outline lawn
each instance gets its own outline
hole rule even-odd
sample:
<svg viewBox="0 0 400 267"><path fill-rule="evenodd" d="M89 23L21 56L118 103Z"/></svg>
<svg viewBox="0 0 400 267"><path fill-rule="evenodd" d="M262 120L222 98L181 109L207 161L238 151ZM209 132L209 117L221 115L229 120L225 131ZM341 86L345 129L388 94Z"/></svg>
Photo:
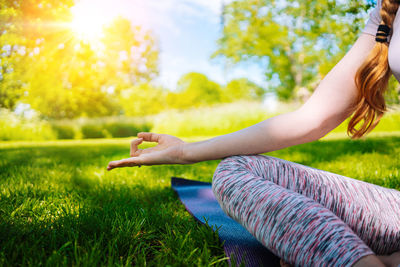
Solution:
<svg viewBox="0 0 400 267"><path fill-rule="evenodd" d="M219 160L183 166L161 166L117 169L107 173L106 166L109 161L128 156L129 139L99 139L82 141L22 142L0 143L0 265L11 266L19 265L50 266L64 265L87 266L101 265L178 266L228 266L222 247L216 235L207 227L199 224L187 213L170 186L170 176L176 176L210 182ZM372 136L362 140L352 141L347 138L326 138L320 141L289 148L268 154L384 186L400 190L400 133L391 133L384 136Z"/></svg>

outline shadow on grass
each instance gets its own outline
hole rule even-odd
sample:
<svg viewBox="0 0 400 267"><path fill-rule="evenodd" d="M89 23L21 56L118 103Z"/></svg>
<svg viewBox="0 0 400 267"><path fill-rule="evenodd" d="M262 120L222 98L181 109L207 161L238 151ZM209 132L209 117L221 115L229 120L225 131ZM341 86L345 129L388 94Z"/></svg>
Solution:
<svg viewBox="0 0 400 267"><path fill-rule="evenodd" d="M175 265L208 265L214 262L218 265L226 266L227 262L223 259L223 250L214 232L204 225L199 225L186 211L169 185L169 177L173 175L199 180L210 181L218 161L203 163L194 165L145 167L138 172L123 170L108 176L101 172L97 177L94 173L100 169L104 171L106 165L110 160L127 157L129 152L126 145L107 144L103 145L75 145L10 148L0 149L0 222L0 265L129 265L133 264L155 266L170 264ZM268 154L312 166L321 163L341 160L345 156L358 157L363 154L373 153L397 157L400 144L400 137L385 137L354 141L347 140L332 140L320 141L289 148ZM128 183L130 178L123 175L142 175L147 176ZM168 181L156 183L160 177Z"/></svg>
<svg viewBox="0 0 400 267"><path fill-rule="evenodd" d="M352 140L348 139L336 140L331 140L317 141L310 143L287 148L280 151L273 152L267 154L279 157L290 157L290 155L294 153L299 154L297 158L296 162L306 165L316 165L314 163L334 161L345 155L352 155L356 156L361 154L374 153L386 155L394 154L395 149L400 147L400 137L395 137L378 137L361 140Z"/></svg>
<svg viewBox="0 0 400 267"><path fill-rule="evenodd" d="M215 261L224 257L224 252L215 233L204 225L200 225L190 216L186 212L173 191L169 188L145 190L141 187L129 188L104 188L93 190L83 187L75 187L76 195L86 195L76 210L58 209L57 216L49 218L35 218L34 214L21 214L13 216L2 214L3 218L0 223L0 246L2 250L1 257L4 264L12 266L44 263L48 265L64 263L68 265L102 265L106 263L119 264L127 264L158 266L167 264L178 265L191 265L202 261L205 266L211 261ZM227 266L226 262L221 261L219 266ZM45 195L47 192L37 192L38 195ZM3 202L11 199L2 199Z"/></svg>
<svg viewBox="0 0 400 267"><path fill-rule="evenodd" d="M0 195L0 261L1 265L88 265L141 265L158 266L168 264L189 266L194 264L216 262L225 256L216 234L210 229L197 223L185 210L171 188L154 186L150 188L143 183L125 185L111 181L101 181L83 169L105 164L113 156L126 156L126 146L107 146L97 147L75 146L73 147L45 147L10 149L1 151L3 157L0 166L1 184L8 189ZM216 265L227 266L226 261L222 260Z"/></svg>

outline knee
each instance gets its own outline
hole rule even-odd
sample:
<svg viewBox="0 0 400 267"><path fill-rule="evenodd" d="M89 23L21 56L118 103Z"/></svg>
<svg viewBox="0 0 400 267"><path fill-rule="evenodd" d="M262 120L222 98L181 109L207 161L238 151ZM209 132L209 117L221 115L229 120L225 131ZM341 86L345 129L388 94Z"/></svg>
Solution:
<svg viewBox="0 0 400 267"><path fill-rule="evenodd" d="M237 174L245 172L247 173L251 173L258 176L264 176L264 172L271 166L273 166L278 159L269 156L261 155L237 155L235 156L231 156L224 159L220 162L214 174L213 179L213 183L217 184L225 182L230 176L234 176Z"/></svg>
<svg viewBox="0 0 400 267"><path fill-rule="evenodd" d="M219 163L215 172L214 173L212 181L212 189L215 196L220 203L224 198L224 194L229 187L233 180L236 172L239 166L244 166L242 162L243 161L242 156L232 156L224 159Z"/></svg>
<svg viewBox="0 0 400 267"><path fill-rule="evenodd" d="M224 159L220 162L213 176L212 183L212 189L216 198L220 201L223 201L227 192L231 193L237 190L237 188L243 181L244 177L250 179L253 175L253 169L252 165L258 158L263 156L258 155L254 155L248 156L239 155L237 156L231 156Z"/></svg>
<svg viewBox="0 0 400 267"><path fill-rule="evenodd" d="M245 156L231 156L222 160L218 165L214 173L212 183L218 184L219 183L223 182L227 177L232 175L235 171L242 169L247 166Z"/></svg>

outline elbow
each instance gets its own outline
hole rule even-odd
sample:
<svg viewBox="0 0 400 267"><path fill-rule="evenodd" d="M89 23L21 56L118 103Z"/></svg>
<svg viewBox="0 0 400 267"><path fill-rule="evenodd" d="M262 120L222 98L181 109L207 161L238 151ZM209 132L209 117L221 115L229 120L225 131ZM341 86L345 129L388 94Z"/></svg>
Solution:
<svg viewBox="0 0 400 267"><path fill-rule="evenodd" d="M325 136L326 135L336 127L332 127L328 122L322 121L324 122L319 123L315 128L311 129L311 133L310 134L313 138L314 139L310 141L314 141L319 139Z"/></svg>
<svg viewBox="0 0 400 267"><path fill-rule="evenodd" d="M348 117L344 115L335 115L337 116L332 116L324 117L326 116L318 117L318 116L313 118L314 122L310 124L313 126L309 128L309 132L310 131L309 135L314 140L310 140L310 141L314 141L319 139L325 136L326 135L342 123L342 122Z"/></svg>
<svg viewBox="0 0 400 267"><path fill-rule="evenodd" d="M347 114L337 114L329 116L325 114L316 114L315 112L306 114L299 112L297 121L302 125L303 130L301 134L303 137L303 142L310 142L315 141L325 136L343 122L347 118Z"/></svg>

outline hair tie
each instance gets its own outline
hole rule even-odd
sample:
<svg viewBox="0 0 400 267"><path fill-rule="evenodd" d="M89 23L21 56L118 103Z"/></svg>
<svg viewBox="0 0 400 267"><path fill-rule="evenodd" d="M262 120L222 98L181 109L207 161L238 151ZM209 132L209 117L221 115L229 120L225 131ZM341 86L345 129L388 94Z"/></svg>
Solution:
<svg viewBox="0 0 400 267"><path fill-rule="evenodd" d="M390 27L384 24L380 24L378 27L375 40L382 43L388 42L387 36L388 37L390 35L391 29Z"/></svg>

